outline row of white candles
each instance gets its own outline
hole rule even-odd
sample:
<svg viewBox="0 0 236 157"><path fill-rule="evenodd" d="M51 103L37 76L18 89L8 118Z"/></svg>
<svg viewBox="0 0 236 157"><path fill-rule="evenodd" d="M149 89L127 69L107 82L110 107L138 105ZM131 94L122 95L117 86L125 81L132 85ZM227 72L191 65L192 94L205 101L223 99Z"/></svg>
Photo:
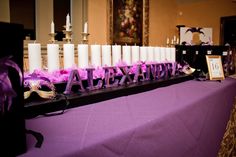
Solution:
<svg viewBox="0 0 236 157"><path fill-rule="evenodd" d="M85 44L77 44L78 62L78 67L81 68L106 66L115 66L121 62L125 62L128 66L137 63L138 61L149 62L163 62L167 61L171 62L175 62L175 47L163 47L141 46L132 46L124 45L126 46L116 45L90 45L90 61L89 58L89 45ZM30 43L28 45L29 67L29 72L32 73L36 69L42 69L41 50L41 43ZM49 73L55 70L59 70L59 44L47 44L47 66ZM63 44L63 54L64 70L75 66L75 44Z"/></svg>

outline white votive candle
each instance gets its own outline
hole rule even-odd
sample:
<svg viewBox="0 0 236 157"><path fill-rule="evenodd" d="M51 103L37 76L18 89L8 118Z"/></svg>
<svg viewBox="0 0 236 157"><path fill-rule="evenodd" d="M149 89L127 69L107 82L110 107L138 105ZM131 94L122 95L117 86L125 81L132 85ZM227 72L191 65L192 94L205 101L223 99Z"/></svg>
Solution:
<svg viewBox="0 0 236 157"><path fill-rule="evenodd" d="M28 45L28 50L29 66L29 72L31 73L35 71L33 70L41 70L42 66L41 60L42 62L41 53L41 44L37 43L31 43L29 44Z"/></svg>
<svg viewBox="0 0 236 157"><path fill-rule="evenodd" d="M132 64L137 63L139 60L139 46L132 46L131 49L131 59L132 57L131 61L132 59Z"/></svg>
<svg viewBox="0 0 236 157"><path fill-rule="evenodd" d="M91 65L95 67L101 66L101 46L99 45L91 45Z"/></svg>
<svg viewBox="0 0 236 157"><path fill-rule="evenodd" d="M102 45L102 66L111 66L111 45Z"/></svg>
<svg viewBox="0 0 236 157"><path fill-rule="evenodd" d="M148 50L147 57L147 61L152 62L154 61L154 47L149 47L147 48Z"/></svg>
<svg viewBox="0 0 236 157"><path fill-rule="evenodd" d="M59 45L57 44L47 44L47 59L48 71L51 72L57 70L59 70Z"/></svg>
<svg viewBox="0 0 236 157"><path fill-rule="evenodd" d="M86 44L79 44L78 47L78 67L81 68L87 68L88 66L89 61L88 58L88 45Z"/></svg>
<svg viewBox="0 0 236 157"><path fill-rule="evenodd" d="M131 65L131 47L126 45L127 46L122 46L122 59L127 65Z"/></svg>
<svg viewBox="0 0 236 157"><path fill-rule="evenodd" d="M63 44L63 48L64 52L63 50L64 54L63 52L64 58L64 69L72 68L74 65L74 44Z"/></svg>
<svg viewBox="0 0 236 157"><path fill-rule="evenodd" d="M141 47L140 48L140 61L144 61L143 62L147 61L147 47L143 46Z"/></svg>
<svg viewBox="0 0 236 157"><path fill-rule="evenodd" d="M161 62L161 56L160 47L155 47L154 50L154 61L159 62Z"/></svg>
<svg viewBox="0 0 236 157"><path fill-rule="evenodd" d="M114 66L121 61L121 46L119 45L113 45L112 48L112 65Z"/></svg>

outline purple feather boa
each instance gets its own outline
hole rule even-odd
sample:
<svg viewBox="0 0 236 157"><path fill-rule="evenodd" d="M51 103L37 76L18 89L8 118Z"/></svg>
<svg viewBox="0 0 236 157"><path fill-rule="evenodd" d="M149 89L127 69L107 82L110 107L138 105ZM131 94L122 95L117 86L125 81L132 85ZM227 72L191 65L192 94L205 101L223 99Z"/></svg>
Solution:
<svg viewBox="0 0 236 157"><path fill-rule="evenodd" d="M10 67L14 69L18 72L20 79L20 83L22 83L23 77L22 79L22 74L21 70L17 64L13 61L12 62L11 57L7 57L0 59L0 113L3 113L10 110L12 103L12 98L17 96L17 95L12 86L8 73L8 68Z"/></svg>

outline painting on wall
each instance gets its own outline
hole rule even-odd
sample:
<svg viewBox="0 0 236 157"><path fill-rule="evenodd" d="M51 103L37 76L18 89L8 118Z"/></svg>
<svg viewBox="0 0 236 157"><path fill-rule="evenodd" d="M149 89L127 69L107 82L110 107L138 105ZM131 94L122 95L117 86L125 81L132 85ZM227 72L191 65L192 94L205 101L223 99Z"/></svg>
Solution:
<svg viewBox="0 0 236 157"><path fill-rule="evenodd" d="M212 45L212 28L208 28L194 27L181 27L180 30L180 44L187 45Z"/></svg>
<svg viewBox="0 0 236 157"><path fill-rule="evenodd" d="M149 5L149 0L109 0L109 30L109 36L110 44L133 45L148 45L148 31L149 17L148 19L149 13L148 7Z"/></svg>

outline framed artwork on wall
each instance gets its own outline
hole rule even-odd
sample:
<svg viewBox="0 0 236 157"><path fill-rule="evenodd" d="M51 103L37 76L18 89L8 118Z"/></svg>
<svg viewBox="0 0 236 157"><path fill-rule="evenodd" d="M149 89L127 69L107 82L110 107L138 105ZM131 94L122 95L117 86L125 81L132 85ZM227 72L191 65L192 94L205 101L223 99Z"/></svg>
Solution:
<svg viewBox="0 0 236 157"><path fill-rule="evenodd" d="M224 80L225 77L224 76L223 68L222 65L221 56L217 55L206 55L206 59L209 73L209 79L212 80Z"/></svg>
<svg viewBox="0 0 236 157"><path fill-rule="evenodd" d="M149 20L149 0L108 0L109 10L108 14L109 42L110 44L133 45L148 45Z"/></svg>
<svg viewBox="0 0 236 157"><path fill-rule="evenodd" d="M180 44L187 45L212 45L212 39L213 29L211 28L192 27L191 27L181 27L180 30Z"/></svg>

